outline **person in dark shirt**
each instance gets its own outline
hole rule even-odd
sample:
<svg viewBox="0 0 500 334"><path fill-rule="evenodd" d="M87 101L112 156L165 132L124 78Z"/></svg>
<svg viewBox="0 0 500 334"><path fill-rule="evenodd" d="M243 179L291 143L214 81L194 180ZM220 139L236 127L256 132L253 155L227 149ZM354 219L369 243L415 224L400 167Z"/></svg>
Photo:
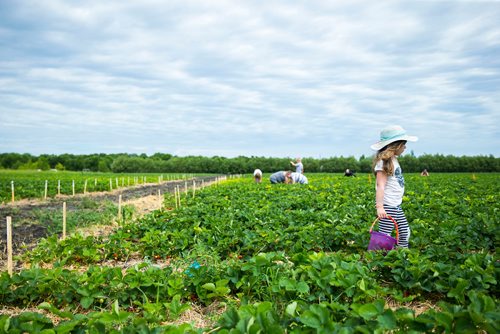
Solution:
<svg viewBox="0 0 500 334"><path fill-rule="evenodd" d="M290 183L292 182L291 175L291 171L280 171L275 173L270 176L270 181L272 184L283 183Z"/></svg>
<svg viewBox="0 0 500 334"><path fill-rule="evenodd" d="M355 171L349 170L351 169L346 169L344 175L345 176L349 176L347 177L354 176L355 178L356 174L355 176Z"/></svg>

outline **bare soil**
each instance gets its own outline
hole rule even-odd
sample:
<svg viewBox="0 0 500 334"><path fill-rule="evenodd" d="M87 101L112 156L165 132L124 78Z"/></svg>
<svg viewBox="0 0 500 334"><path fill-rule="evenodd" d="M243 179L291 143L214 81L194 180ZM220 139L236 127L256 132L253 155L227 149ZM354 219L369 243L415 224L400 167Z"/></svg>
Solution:
<svg viewBox="0 0 500 334"><path fill-rule="evenodd" d="M48 236L47 227L37 220L37 213L42 210L51 211L62 210L63 202L66 202L68 212L76 210L80 203L86 199L90 199L94 201L111 201L117 203L120 194L122 198L122 205L130 205L134 206L136 216L141 216L159 208L160 202L158 196L158 190L162 194L167 193L172 193L178 185L183 192L187 184L188 189L192 189L194 180L196 188L200 188L203 184L208 185L216 180L216 176L199 177L188 180L172 181L162 183L148 184L125 188L118 189L110 192L96 192L84 194L78 194L74 196L61 196L45 200L23 200L0 205L0 252L6 253L6 217L11 216L15 231L12 236L13 250L19 250L27 247L25 245L32 245L37 243L40 239Z"/></svg>

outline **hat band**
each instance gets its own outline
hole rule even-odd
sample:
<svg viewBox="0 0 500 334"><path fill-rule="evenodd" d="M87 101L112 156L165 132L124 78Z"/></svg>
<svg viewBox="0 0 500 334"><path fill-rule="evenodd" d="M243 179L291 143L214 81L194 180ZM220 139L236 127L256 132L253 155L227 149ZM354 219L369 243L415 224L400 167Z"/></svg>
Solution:
<svg viewBox="0 0 500 334"><path fill-rule="evenodd" d="M399 137L406 135L406 133L407 132L403 131L389 137L381 137L381 141L385 141L393 139Z"/></svg>

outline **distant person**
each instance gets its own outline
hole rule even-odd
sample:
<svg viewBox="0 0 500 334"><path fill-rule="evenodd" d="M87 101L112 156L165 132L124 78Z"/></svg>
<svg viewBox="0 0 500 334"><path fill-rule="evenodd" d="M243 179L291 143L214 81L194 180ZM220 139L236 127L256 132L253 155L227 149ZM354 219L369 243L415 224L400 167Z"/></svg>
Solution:
<svg viewBox="0 0 500 334"><path fill-rule="evenodd" d="M292 182L290 183L308 184L308 180L306 176L303 174L295 172L292 172L290 175L291 180Z"/></svg>
<svg viewBox="0 0 500 334"><path fill-rule="evenodd" d="M291 177L291 171L280 171L275 173L270 176L270 180L271 184L284 183L290 183L292 182Z"/></svg>
<svg viewBox="0 0 500 334"><path fill-rule="evenodd" d="M296 171L294 172L298 173L303 174L304 170L304 167L301 161L301 159L299 156L294 163L294 161L290 161L290 162L296 169Z"/></svg>
<svg viewBox="0 0 500 334"><path fill-rule="evenodd" d="M354 176L355 178L356 174L355 176L355 171L349 170L351 169L346 169L344 175L344 176L348 176L349 177Z"/></svg>
<svg viewBox="0 0 500 334"><path fill-rule="evenodd" d="M429 176L429 171L428 173L427 169L424 169L421 173L420 175L423 176Z"/></svg>
<svg viewBox="0 0 500 334"><path fill-rule="evenodd" d="M253 173L254 179L256 183L261 183L262 181L262 171L259 169L255 169Z"/></svg>
<svg viewBox="0 0 500 334"><path fill-rule="evenodd" d="M394 227L393 222L387 217L390 216L398 223L399 234L398 247L408 248L410 233L410 228L401 206L405 188L405 183L401 167L397 158L405 151L407 141L418 141L417 137L407 135L405 130L400 126L388 126L382 130L380 134L380 141L370 146L377 152L373 160L373 169L376 176L376 205L377 215L379 219L379 231L390 236Z"/></svg>

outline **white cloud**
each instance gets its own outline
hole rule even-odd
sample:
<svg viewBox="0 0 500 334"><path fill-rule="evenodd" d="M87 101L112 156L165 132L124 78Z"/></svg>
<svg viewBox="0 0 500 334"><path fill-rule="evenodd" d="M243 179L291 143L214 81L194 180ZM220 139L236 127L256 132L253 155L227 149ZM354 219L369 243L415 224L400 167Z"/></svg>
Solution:
<svg viewBox="0 0 500 334"><path fill-rule="evenodd" d="M224 1L205 1L79 2L48 0L43 2L3 1L0 8L0 151L28 151L36 154L67 151L73 153L94 151L152 153L159 151L182 155L190 154L219 155L317 156L370 154L369 144L375 141L384 124L399 123L422 139L411 147L416 153L499 154L498 109L500 102L500 63L497 56L500 39L500 2L382 2L360 1L319 3L278 1L263 3ZM464 141L464 133L474 139Z"/></svg>

